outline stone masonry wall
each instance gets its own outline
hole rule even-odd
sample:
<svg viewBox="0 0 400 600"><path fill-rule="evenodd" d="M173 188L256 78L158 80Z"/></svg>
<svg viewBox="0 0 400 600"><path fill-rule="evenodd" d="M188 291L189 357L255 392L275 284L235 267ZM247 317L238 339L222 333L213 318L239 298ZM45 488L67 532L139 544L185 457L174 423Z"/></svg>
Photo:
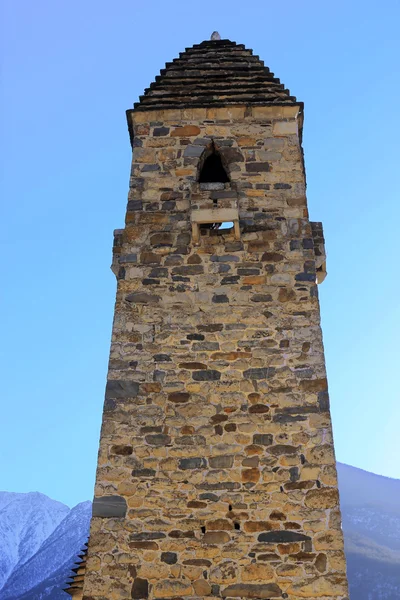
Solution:
<svg viewBox="0 0 400 600"><path fill-rule="evenodd" d="M85 600L134 599L269 598L344 600L348 597L335 464L320 319L313 240L306 204L304 171L298 133L297 107L232 107L227 108L133 112L134 149L125 229L116 232L113 267L118 283L114 323L84 593ZM230 182L223 191L239 205L241 240L236 240L232 231L203 230L199 246L191 245L190 209L199 201L197 178L200 158L212 140L228 166Z"/></svg>

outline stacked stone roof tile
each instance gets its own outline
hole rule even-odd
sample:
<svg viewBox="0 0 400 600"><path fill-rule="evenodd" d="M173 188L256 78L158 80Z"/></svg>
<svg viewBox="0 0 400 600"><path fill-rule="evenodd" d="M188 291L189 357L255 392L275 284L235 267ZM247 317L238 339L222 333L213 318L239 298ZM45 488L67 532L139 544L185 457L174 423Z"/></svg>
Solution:
<svg viewBox="0 0 400 600"><path fill-rule="evenodd" d="M203 42L185 50L175 59L167 64L160 74L134 105L135 110L142 111L193 107L218 107L233 104L260 105L302 105L285 87L253 52L242 44L237 44L229 40L212 40Z"/></svg>
<svg viewBox="0 0 400 600"><path fill-rule="evenodd" d="M74 598L78 600L82 598L83 590L84 579L86 570L86 563L88 547L86 542L81 552L78 556L78 562L75 562L76 567L71 569L74 574L69 577L70 581L66 582L68 587L63 590L64 591Z"/></svg>

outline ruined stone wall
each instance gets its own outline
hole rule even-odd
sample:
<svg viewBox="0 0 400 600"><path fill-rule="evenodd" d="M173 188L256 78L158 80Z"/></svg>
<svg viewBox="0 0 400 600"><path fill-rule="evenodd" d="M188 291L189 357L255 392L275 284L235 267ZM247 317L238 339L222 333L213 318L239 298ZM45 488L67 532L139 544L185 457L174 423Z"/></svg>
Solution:
<svg viewBox="0 0 400 600"><path fill-rule="evenodd" d="M133 113L134 150L125 230L116 232L113 267L118 281L115 315L99 457L84 593L86 600L130 598L318 598L344 600L348 594L319 308L313 239L306 203L304 174L298 132L297 107L240 107ZM239 205L241 240L231 231L203 230L199 246L192 245L190 213L199 200L196 179L200 157L212 139L223 157L231 180L221 195Z"/></svg>

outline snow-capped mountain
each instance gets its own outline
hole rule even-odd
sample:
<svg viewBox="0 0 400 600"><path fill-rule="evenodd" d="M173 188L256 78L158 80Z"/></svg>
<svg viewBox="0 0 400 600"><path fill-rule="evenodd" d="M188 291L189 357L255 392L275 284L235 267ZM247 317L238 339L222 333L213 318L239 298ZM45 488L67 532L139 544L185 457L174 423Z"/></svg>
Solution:
<svg viewBox="0 0 400 600"><path fill-rule="evenodd" d="M71 510L65 505L39 493L19 494L0 492L0 570L0 600L14 600L69 599L62 590L78 553L87 539L91 512L91 502L83 502Z"/></svg>
<svg viewBox="0 0 400 600"><path fill-rule="evenodd" d="M62 591L76 559L88 536L91 507L91 502L83 502L72 509L39 493L23 494L0 492L0 600L68 600L69 596ZM339 483L350 588L350 600L400 600L400 480L383 477L338 463Z"/></svg>
<svg viewBox="0 0 400 600"><path fill-rule="evenodd" d="M32 595L32 591L38 585L50 578L56 573L60 573L60 581L63 585L70 574L71 567L83 543L87 540L89 523L91 514L91 502L87 501L79 504L69 512L47 539L43 542L39 549L31 558L12 573L0 593L1 600L6 600L27 598L32 599L41 597L37 595ZM59 597L67 599L64 594ZM58 597L53 593L52 598Z"/></svg>
<svg viewBox="0 0 400 600"><path fill-rule="evenodd" d="M55 501L40 493L17 494L17 493L0 492L0 537L2 550L0 554L0 588L1 590L11 575L33 557L42 545L69 512L69 508L60 502Z"/></svg>

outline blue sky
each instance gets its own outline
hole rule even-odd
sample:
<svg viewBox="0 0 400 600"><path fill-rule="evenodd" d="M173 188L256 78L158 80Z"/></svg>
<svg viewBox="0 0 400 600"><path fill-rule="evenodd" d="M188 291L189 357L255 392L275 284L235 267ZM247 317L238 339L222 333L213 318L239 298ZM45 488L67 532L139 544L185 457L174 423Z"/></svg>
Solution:
<svg viewBox="0 0 400 600"><path fill-rule="evenodd" d="M398 259L400 213L398 171L400 129L398 113L400 90L398 66L400 9L398 1L287 1L283 3L255 0L247 5L243 1L151 2L88 0L3 0L2 28L1 153L2 358L2 408L0 424L0 489L22 492L38 490L71 506L92 497L116 283L110 270L113 229L123 226L131 156L125 113L163 66L186 47L209 38L213 30L254 50L297 97L305 103L305 150L310 218L323 221L328 252L328 277L320 289L323 325L337 457L341 461L380 474L400 478L398 454L400 293Z"/></svg>

